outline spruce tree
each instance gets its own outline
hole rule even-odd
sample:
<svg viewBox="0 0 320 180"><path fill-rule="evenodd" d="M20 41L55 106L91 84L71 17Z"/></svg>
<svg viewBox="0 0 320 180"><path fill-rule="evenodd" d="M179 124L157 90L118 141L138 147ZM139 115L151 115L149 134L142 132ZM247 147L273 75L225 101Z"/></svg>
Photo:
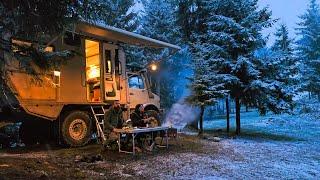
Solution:
<svg viewBox="0 0 320 180"><path fill-rule="evenodd" d="M298 75L297 64L295 63L296 59L294 56L289 56L281 51L275 51L265 47L256 51L254 63L259 73L260 78L252 84L252 89L256 91L256 105L262 114L265 114L269 109L276 114L286 112L291 113L294 104L292 99L297 91L298 84L299 80Z"/></svg>
<svg viewBox="0 0 320 180"><path fill-rule="evenodd" d="M274 43L272 47L272 50L275 51L280 51L288 55L291 55L293 52L292 43L292 39L289 38L289 34L287 26L285 24L281 24L279 28L277 30L276 28L276 33L274 34L276 38Z"/></svg>
<svg viewBox="0 0 320 180"><path fill-rule="evenodd" d="M236 109L236 131L238 135L240 132L240 110L241 104L258 107L262 110L264 109L266 105L262 106L264 100L256 98L262 94L262 82L260 78L260 73L255 64L254 51L264 45L264 40L261 34L261 29L272 26L271 13L267 8L260 9L257 4L258 0L241 1L233 0L217 0L215 1L208 1L212 13L207 23L208 25L208 32L202 38L206 47L208 59L210 60L212 68L216 70L218 74L224 75L223 78L225 85L225 89L229 90L231 97L235 99Z"/></svg>
<svg viewBox="0 0 320 180"><path fill-rule="evenodd" d="M276 30L275 37L275 41L272 47L272 52L268 53L269 58L273 59L272 64L273 62L273 66L277 66L278 71L276 75L274 76L276 80L282 79L280 81L284 82L286 86L292 90L293 90L292 93L297 91L298 89L298 84L300 80L299 77L299 73L298 62L297 58L294 54L292 45L294 40L289 37L289 33L286 25L282 24L281 24L279 28Z"/></svg>
<svg viewBox="0 0 320 180"><path fill-rule="evenodd" d="M104 16L100 17L102 18L100 19L108 25L123 29L130 31L135 31L139 25L138 20L138 14L132 10L132 8L135 4L135 0L106 0L105 3L107 6L105 7L106 9Z"/></svg>
<svg viewBox="0 0 320 180"><path fill-rule="evenodd" d="M308 9L306 13L300 16L301 22L298 24L300 28L297 28L298 34L301 38L297 40L297 47L298 55L301 60L301 67L300 67L302 74L302 89L318 95L319 102L320 100L320 60L319 62L320 56L320 49L319 45L320 41L320 11L319 6L315 0L310 0L310 4Z"/></svg>
<svg viewBox="0 0 320 180"><path fill-rule="evenodd" d="M219 100L217 99L224 97L227 92L224 88L225 85L222 80L224 76L217 74L215 70L211 67L209 58L207 60L207 52L205 51L206 47L202 46L204 45L198 41L197 43L193 44L193 50L194 54L193 61L192 66L193 64L193 76L189 78L190 82L189 87L191 94L186 98L186 102L192 105L200 108L200 112L199 123L200 126L199 133L200 136L203 132L203 124L205 108L208 106L213 105Z"/></svg>
<svg viewBox="0 0 320 180"><path fill-rule="evenodd" d="M182 41L188 44L197 41L193 37L201 34L205 34L207 31L207 25L206 23L210 13L210 9L208 9L208 1L206 0L181 0L177 1L173 1L173 3L176 7L176 22L179 27L180 32L181 32Z"/></svg>
<svg viewBox="0 0 320 180"><path fill-rule="evenodd" d="M147 64L153 61L159 63L160 67L160 71L154 74L153 79L158 82L159 87L155 89L161 97L161 106L165 108L169 108L173 103L177 101L175 97L174 90L176 85L175 83L177 76L172 75L172 71L181 68L181 59L177 61L177 58L171 57L171 51L167 49L141 48L143 49L134 49L133 56L129 57L129 62L137 62L141 64ZM175 22L174 6L167 0L156 0L154 1L145 1L144 6L145 11L141 19L141 25L139 30L138 28L138 33L158 40L175 44L178 44L179 40L179 32Z"/></svg>
<svg viewBox="0 0 320 180"><path fill-rule="evenodd" d="M73 54L69 51L43 52L44 46L34 47L25 47L18 44L11 43L11 37L13 37L36 42L42 42L44 37L48 38L49 35L53 39L74 23L78 22L79 20L93 22L101 21L104 16L109 13L107 7L110 5L103 0L94 0L84 1L74 0L48 1L30 0L26 1L16 0L12 0L8 1L0 1L0 32L1 36L0 41L0 58L2 58L4 52L7 52L24 64L33 61L42 69L45 70L52 68L54 66L59 66L63 59L69 58ZM32 73L33 69L28 64L26 67L28 72ZM12 50L12 46L20 52L23 52L24 56Z"/></svg>

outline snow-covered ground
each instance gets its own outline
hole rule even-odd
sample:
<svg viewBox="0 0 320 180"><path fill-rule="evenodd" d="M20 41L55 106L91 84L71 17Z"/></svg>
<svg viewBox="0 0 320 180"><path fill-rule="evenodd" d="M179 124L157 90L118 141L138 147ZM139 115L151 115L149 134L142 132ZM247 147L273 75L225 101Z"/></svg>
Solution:
<svg viewBox="0 0 320 180"><path fill-rule="evenodd" d="M213 177L244 179L242 178L277 179L320 179L320 105L315 103L310 107L313 112L307 114L295 115L275 115L269 114L266 116L259 116L256 111L241 114L242 130L241 135L235 139L226 139L222 141L225 151L222 151L220 156L213 162L226 171L218 171ZM211 121L206 121L203 125L208 129L225 129L227 122L223 119L216 119ZM234 118L232 115L231 120L231 127L234 128ZM232 155L228 155L230 152Z"/></svg>
<svg viewBox="0 0 320 180"><path fill-rule="evenodd" d="M226 170L215 173L214 177L243 179L244 178L275 179L320 179L320 111L319 104L314 104L313 109L313 113L298 115L274 115L270 114L266 116L260 116L255 112L242 113L242 131L241 135L235 139L227 139L222 141L225 151L221 153L220 157L214 160L214 163ZM205 126L209 129L224 129L226 125L224 119L205 122ZM234 127L234 122L231 126Z"/></svg>
<svg viewBox="0 0 320 180"><path fill-rule="evenodd" d="M148 178L157 179L320 179L320 108L319 111L313 113L298 115L275 115L259 116L257 112L242 113L242 134L236 137L224 138L219 142L215 142L208 140L198 140L197 145L201 146L201 150L169 154L170 155L149 157L147 163L141 166L141 160L126 165L133 166L135 171L143 174L144 170L149 167L149 175L155 174ZM210 130L225 129L225 119L216 119L214 120L205 122L205 127ZM158 166L162 168L154 168ZM232 125L234 129L234 122ZM210 134L205 135L210 136Z"/></svg>
<svg viewBox="0 0 320 180"><path fill-rule="evenodd" d="M170 140L170 145L168 150L158 148L152 153L144 152L134 157L112 151L101 152L98 145L92 145L87 147L71 149L64 149L40 150L33 151L29 150L11 150L0 152L0 179L16 179L20 177L47 177L54 179L159 179L257 179L320 179L320 104L315 103L305 107L307 114L285 115L275 115L259 116L255 111L242 113L242 131L240 136L226 136L223 131L205 134L206 139L200 138L195 135L180 135L177 140ZM212 118L211 122L206 120L205 125L209 130L225 129L225 119ZM79 156L96 155L100 152L104 160L93 162L74 161ZM216 135L222 136L221 142L216 142L211 139ZM234 123L232 123L232 131L234 131ZM231 121L234 122L234 116Z"/></svg>

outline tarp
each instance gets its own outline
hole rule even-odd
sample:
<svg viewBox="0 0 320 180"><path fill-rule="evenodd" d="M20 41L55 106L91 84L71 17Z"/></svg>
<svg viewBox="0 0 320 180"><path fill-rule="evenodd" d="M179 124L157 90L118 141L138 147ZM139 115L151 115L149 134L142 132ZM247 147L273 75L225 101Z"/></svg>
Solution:
<svg viewBox="0 0 320 180"><path fill-rule="evenodd" d="M85 22L81 22L76 25L76 27L75 31L81 34L93 36L95 36L102 39L116 43L122 43L132 45L133 45L156 48L171 48L177 50L178 50L182 49L178 46L165 42L154 39L121 29L110 26L104 25L98 25L92 24Z"/></svg>

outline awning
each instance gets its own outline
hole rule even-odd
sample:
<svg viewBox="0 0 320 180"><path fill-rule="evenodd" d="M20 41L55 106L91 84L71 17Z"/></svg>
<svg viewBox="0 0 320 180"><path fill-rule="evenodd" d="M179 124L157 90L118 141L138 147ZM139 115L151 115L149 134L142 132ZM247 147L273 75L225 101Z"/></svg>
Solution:
<svg viewBox="0 0 320 180"><path fill-rule="evenodd" d="M182 49L178 46L165 42L154 39L134 33L128 31L113 27L105 25L98 25L90 24L85 22L81 22L76 25L76 29L75 29L78 33L95 37L109 41L117 43L122 43L132 45L142 46L156 48L171 48L177 50Z"/></svg>

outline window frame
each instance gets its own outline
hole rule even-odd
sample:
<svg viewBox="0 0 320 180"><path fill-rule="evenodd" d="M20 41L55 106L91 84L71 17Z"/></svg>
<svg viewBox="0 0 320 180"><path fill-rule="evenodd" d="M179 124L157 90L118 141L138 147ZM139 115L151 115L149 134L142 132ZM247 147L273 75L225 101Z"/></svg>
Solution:
<svg viewBox="0 0 320 180"><path fill-rule="evenodd" d="M128 77L128 85L130 89L135 89L144 90L146 89L146 85L144 77L140 74L130 74ZM139 85L134 87L131 87L130 83L130 79L135 77L138 78L138 83ZM140 79L143 86L140 86L139 82Z"/></svg>

